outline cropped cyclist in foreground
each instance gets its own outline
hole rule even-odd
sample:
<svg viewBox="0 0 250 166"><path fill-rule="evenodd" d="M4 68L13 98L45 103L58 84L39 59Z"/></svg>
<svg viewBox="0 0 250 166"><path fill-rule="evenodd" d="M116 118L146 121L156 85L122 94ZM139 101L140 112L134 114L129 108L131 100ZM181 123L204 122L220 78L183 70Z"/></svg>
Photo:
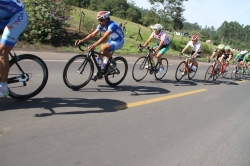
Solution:
<svg viewBox="0 0 250 166"><path fill-rule="evenodd" d="M110 59L110 64L112 65L116 65L116 63L113 59L111 53L112 51L117 50L122 48L124 44L124 36L123 32L121 28L118 24L111 20L110 19L110 12L108 11L99 11L96 17L99 23L96 29L91 33L81 40L77 40L75 43L75 45L80 45L78 44L83 43L91 39L97 35L99 33L97 32L103 31L105 32L103 36L97 41L91 45L89 46L88 50L94 50L97 46L106 41L106 40L110 35L110 38L107 43L106 43L101 46L101 50L100 53L105 55L106 56ZM99 57L102 61L103 61L103 57Z"/></svg>
<svg viewBox="0 0 250 166"><path fill-rule="evenodd" d="M160 24L156 24L150 27L154 30L151 34L148 39L144 44L143 47L146 47L153 38L156 38L158 41L158 43L153 47L157 57L158 63L159 61L160 66L159 70L157 74L161 74L164 69L164 68L161 61L161 57L170 47L170 43L171 41L169 37L166 32L166 31L163 30L163 26ZM150 58L152 59L154 55L152 54L150 54Z"/></svg>
<svg viewBox="0 0 250 166"><path fill-rule="evenodd" d="M9 94L7 84L8 75L9 71L9 59L8 55L9 53L16 43L19 36L26 28L28 24L28 17L23 3L19 0L4 0L0 1L0 30L3 30L2 39L1 37L0 44L0 97L7 97Z"/></svg>

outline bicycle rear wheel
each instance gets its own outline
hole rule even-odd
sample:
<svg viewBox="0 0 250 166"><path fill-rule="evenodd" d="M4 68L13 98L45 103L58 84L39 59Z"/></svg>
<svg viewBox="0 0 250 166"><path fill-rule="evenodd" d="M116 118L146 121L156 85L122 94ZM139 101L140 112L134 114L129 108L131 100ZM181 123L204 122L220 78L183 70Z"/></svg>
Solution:
<svg viewBox="0 0 250 166"><path fill-rule="evenodd" d="M185 72L186 66L186 62L184 61L182 61L178 66L176 70L175 77L177 81L180 81L186 74L186 70Z"/></svg>
<svg viewBox="0 0 250 166"><path fill-rule="evenodd" d="M214 68L212 64L211 66L209 66L205 74L204 81L207 82L211 79L213 79L214 75Z"/></svg>
<svg viewBox="0 0 250 166"><path fill-rule="evenodd" d="M165 58L161 58L162 64L164 69L162 73L160 74L159 75L156 71L155 73L156 74L154 74L156 79L159 80L161 80L166 74L168 70L168 60ZM158 72L160 65L158 62L156 68Z"/></svg>
<svg viewBox="0 0 250 166"><path fill-rule="evenodd" d="M146 76L148 72L148 69L144 67L148 66L149 68L149 60L145 57L147 56L143 56L139 58L138 58L133 67L132 72L133 79L138 82L144 79Z"/></svg>
<svg viewBox="0 0 250 166"><path fill-rule="evenodd" d="M80 54L73 57L68 61L64 69L63 74L63 80L66 86L71 89L76 90L78 90L83 87L87 85L91 79L93 75L94 70L94 66L92 61L90 60L92 59L88 59L86 55L84 55Z"/></svg>
<svg viewBox="0 0 250 166"><path fill-rule="evenodd" d="M238 71L235 69L234 68L231 74L231 79L236 80L240 78L241 77L239 71Z"/></svg>
<svg viewBox="0 0 250 166"><path fill-rule="evenodd" d="M108 85L112 87L119 85L125 78L127 73L128 67L128 65L126 59L122 57L115 57L114 59L116 63L116 66L112 68L110 72L109 72L106 77L105 75L105 80ZM111 69L111 66L110 67Z"/></svg>
<svg viewBox="0 0 250 166"><path fill-rule="evenodd" d="M188 73L188 77L190 81L196 74L198 70L198 62L193 62L193 64L196 68L195 72L194 70L193 72L192 67L190 70L192 71Z"/></svg>
<svg viewBox="0 0 250 166"><path fill-rule="evenodd" d="M15 60L11 59L9 63L10 64L10 68L8 78L8 80L9 96L15 99L24 100L26 100L35 96L41 92L45 86L47 82L48 78L48 70L46 65L44 61L40 58L34 55L28 54L22 54L24 55L19 55L16 60L19 66L20 66L24 73L21 72L15 63Z"/></svg>

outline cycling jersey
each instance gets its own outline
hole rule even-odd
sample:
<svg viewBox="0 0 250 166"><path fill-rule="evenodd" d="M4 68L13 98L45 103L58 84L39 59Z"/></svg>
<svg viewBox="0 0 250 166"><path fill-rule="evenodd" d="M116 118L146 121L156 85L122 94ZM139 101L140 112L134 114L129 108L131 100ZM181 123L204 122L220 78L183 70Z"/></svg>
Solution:
<svg viewBox="0 0 250 166"><path fill-rule="evenodd" d="M151 33L150 38L155 38L159 41L157 42L160 43L160 41L164 41L163 45L168 45L171 41L169 37L165 31L161 30L162 31L158 34L154 33L156 32L154 31Z"/></svg>
<svg viewBox="0 0 250 166"><path fill-rule="evenodd" d="M117 50L122 48L124 44L124 36L123 32L121 28L118 24L113 21L109 20L109 22L107 24L107 29L106 27L102 27L100 24L97 26L97 30L100 31L105 31L103 32L109 31L111 32L109 41L107 42L110 44L111 50L109 51L112 51Z"/></svg>
<svg viewBox="0 0 250 166"><path fill-rule="evenodd" d="M216 53L217 57L221 57L225 52L224 50L221 50L217 48L215 48L214 52Z"/></svg>
<svg viewBox="0 0 250 166"><path fill-rule="evenodd" d="M97 28L98 31L105 31L103 32L109 31L111 32L110 39L114 41L122 41L124 40L124 36L123 32L121 28L118 24L113 21L110 20L107 24L107 30L106 27L103 27L99 24Z"/></svg>
<svg viewBox="0 0 250 166"><path fill-rule="evenodd" d="M23 2L20 0L0 0L0 30L4 30L2 36L2 37L0 42L4 45L12 47L14 46L19 36L26 28L28 24L28 17L26 11L25 11Z"/></svg>
<svg viewBox="0 0 250 166"><path fill-rule="evenodd" d="M193 50L195 52L198 48L198 52L201 53L201 45L198 41L194 44L193 45L193 41L189 41L186 46L187 47L188 46L192 48L192 52Z"/></svg>
<svg viewBox="0 0 250 166"><path fill-rule="evenodd" d="M250 56L249 55L245 55L243 59L243 61L249 62L250 60Z"/></svg>

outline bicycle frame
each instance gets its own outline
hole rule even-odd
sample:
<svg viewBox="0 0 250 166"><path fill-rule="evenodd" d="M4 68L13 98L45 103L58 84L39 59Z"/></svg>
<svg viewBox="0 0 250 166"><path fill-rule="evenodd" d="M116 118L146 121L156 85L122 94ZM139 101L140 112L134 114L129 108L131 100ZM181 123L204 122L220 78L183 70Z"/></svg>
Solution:
<svg viewBox="0 0 250 166"><path fill-rule="evenodd" d="M143 47L140 45L139 44L139 48L145 48L149 51L148 52L144 61L142 64L144 66L140 66L140 68L144 68L146 64L146 63L148 60L150 64L150 68L147 69L151 72L149 73L152 74L154 72L158 72L156 68L157 64L158 66L158 60L154 66L153 67L152 60L150 57L150 54L154 51L153 48L149 47L150 46Z"/></svg>
<svg viewBox="0 0 250 166"><path fill-rule="evenodd" d="M22 74L20 76L16 77L14 77L8 78L8 84L19 82L23 82L24 86L26 86L26 83L24 82L28 81L29 77L25 74L23 70L20 66L17 61L18 61L18 57L14 51L15 50L11 50L13 51L13 55L10 51L9 54L14 61L14 63L15 63Z"/></svg>
<svg viewBox="0 0 250 166"><path fill-rule="evenodd" d="M100 53L101 52L97 52L93 50L89 51L87 53L87 60L90 60L92 57L92 61L93 60L96 67L97 67L98 73L102 73L100 74L105 77L106 76L110 73L107 72L110 65L110 59L108 59L106 66L102 69L100 65L98 64L96 59L97 55L105 56L106 57L105 55ZM78 73L81 74L82 74L87 63L87 61L84 61L82 64L78 69ZM82 51L84 51L81 47L80 45L79 48ZM88 45L87 44L83 44L83 45L88 47ZM110 53L112 54L110 55L113 55L114 51ZM79 73L79 71L82 67L82 69Z"/></svg>

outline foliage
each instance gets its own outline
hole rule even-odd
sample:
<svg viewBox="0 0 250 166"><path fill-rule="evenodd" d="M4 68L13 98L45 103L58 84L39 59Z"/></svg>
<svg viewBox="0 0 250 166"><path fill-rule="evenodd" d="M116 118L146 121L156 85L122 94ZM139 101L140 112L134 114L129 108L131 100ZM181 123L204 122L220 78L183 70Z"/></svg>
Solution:
<svg viewBox="0 0 250 166"><path fill-rule="evenodd" d="M71 9L70 5L70 1L66 0L56 0L58 1L52 0L38 0L34 1L24 0L24 1L29 18L29 25L20 38L20 39L25 40L31 43L41 43L50 44L56 46L61 45L65 45L69 39L69 38L73 36L66 29L70 26L68 18L69 18Z"/></svg>

